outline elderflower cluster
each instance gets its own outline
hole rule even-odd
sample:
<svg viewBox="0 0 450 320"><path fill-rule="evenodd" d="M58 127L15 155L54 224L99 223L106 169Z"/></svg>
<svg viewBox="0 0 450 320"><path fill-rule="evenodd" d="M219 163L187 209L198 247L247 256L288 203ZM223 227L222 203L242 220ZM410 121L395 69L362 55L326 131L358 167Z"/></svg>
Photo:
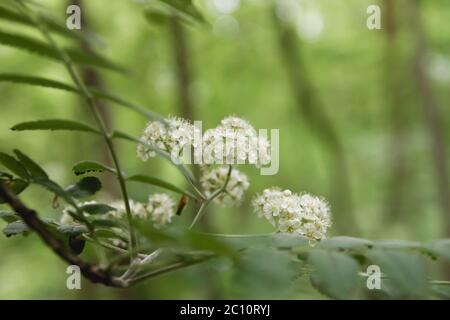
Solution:
<svg viewBox="0 0 450 320"><path fill-rule="evenodd" d="M330 209L326 201L318 197L307 194L299 194L293 193L289 190L283 190L276 188L264 189L262 194L255 197L252 204L259 217L265 217L271 224L277 228L279 232L296 234L307 237L311 242L319 241L325 239L327 231L331 224Z"/></svg>
<svg viewBox="0 0 450 320"><path fill-rule="evenodd" d="M214 200L219 205L226 206L237 205L241 203L245 193L249 186L249 179L245 174L235 169L232 169L225 191L219 194ZM229 166L222 166L209 170L204 170L200 180L203 189L207 197L209 197L215 192L221 189L227 181L229 170Z"/></svg>
<svg viewBox="0 0 450 320"><path fill-rule="evenodd" d="M254 128L248 121L234 116L230 116L222 120L218 127L206 131L203 137L204 160L208 164L216 163L237 164L243 164L247 162L258 167L269 163L271 159L270 150L270 144L266 136L259 136Z"/></svg>
<svg viewBox="0 0 450 320"><path fill-rule="evenodd" d="M129 200L130 211L131 211L132 216L140 219L144 219L148 217L148 213L144 204L133 200ZM113 202L110 206L116 209L116 210L109 211L108 216L118 219L121 219L126 216L126 210L124 201L120 200L118 200Z"/></svg>
<svg viewBox="0 0 450 320"><path fill-rule="evenodd" d="M154 148L165 151L174 156L178 157L183 149L188 146L193 145L195 133L199 130L193 124L186 120L178 117L170 117L164 120L166 122L154 121L148 123L140 140L147 145L140 144L137 149L138 157L144 161L147 161L150 157L154 157L156 154L152 148Z"/></svg>
<svg viewBox="0 0 450 320"><path fill-rule="evenodd" d="M175 213L175 206L176 204L172 197L163 193L149 195L148 203L143 203L129 199L130 210L133 217L137 219L151 219L156 228L160 228L170 223ZM107 218L118 219L123 219L126 215L125 203L121 200L117 200L109 204L109 206L115 209L110 211L103 215ZM79 223L73 219L69 212L75 212L75 208L69 206L64 209L60 221L61 225L79 225ZM88 205L98 204L94 201L90 201L88 202L81 203L77 206L82 207Z"/></svg>
<svg viewBox="0 0 450 320"><path fill-rule="evenodd" d="M151 219L155 228L160 228L170 223L175 213L175 206L176 204L172 197L163 193L157 193L149 196L148 202L145 204L131 200L130 201L130 207L133 217L140 219ZM125 217L126 213L125 207L123 201L117 201L111 205L117 209L107 214L114 218L121 219Z"/></svg>
<svg viewBox="0 0 450 320"><path fill-rule="evenodd" d="M175 201L167 194L160 193L158 194L154 194L150 196L147 206L147 210L151 218L155 228L159 228L170 223L175 213L174 206L175 208Z"/></svg>

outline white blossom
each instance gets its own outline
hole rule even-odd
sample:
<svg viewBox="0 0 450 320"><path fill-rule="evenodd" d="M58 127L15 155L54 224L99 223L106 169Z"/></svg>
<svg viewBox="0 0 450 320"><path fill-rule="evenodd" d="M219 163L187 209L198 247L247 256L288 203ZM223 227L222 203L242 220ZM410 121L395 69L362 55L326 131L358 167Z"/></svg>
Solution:
<svg viewBox="0 0 450 320"><path fill-rule="evenodd" d="M193 145L195 132L200 130L187 120L177 117L167 117L164 123L159 121L153 121L148 123L141 138L141 141L148 145L140 144L138 145L137 150L138 157L144 161L156 155L155 151L151 147L167 152L173 156L178 157L184 148Z"/></svg>
<svg viewBox="0 0 450 320"><path fill-rule="evenodd" d="M308 194L299 194L293 193L289 190L282 190L278 188L270 188L263 191L261 195L257 195L252 203L256 213L260 217L265 217L271 224L277 228L279 232L296 234L307 237L313 243L325 239L328 229L331 225L331 215L329 206L324 199Z"/></svg>
<svg viewBox="0 0 450 320"><path fill-rule="evenodd" d="M230 175L226 189L213 200L215 202L223 206L228 206L240 204L242 201L245 193L249 186L249 179L245 174L233 168ZM204 170L200 179L201 184L206 196L209 197L215 192L224 186L226 182L229 170L229 166L222 166L209 170Z"/></svg>
<svg viewBox="0 0 450 320"><path fill-rule="evenodd" d="M203 144L204 160L206 164L241 164L248 163L253 164L257 167L270 163L270 144L266 137L262 135L258 135L255 129L248 121L234 116L230 116L222 120L218 127L206 131L203 136Z"/></svg>
<svg viewBox="0 0 450 320"><path fill-rule="evenodd" d="M176 204L172 197L166 194L162 193L158 193L150 195L146 208L151 218L155 228L160 228L170 223L172 219L175 214L175 206Z"/></svg>
<svg viewBox="0 0 450 320"><path fill-rule="evenodd" d="M130 210L133 217L141 219L144 219L148 217L148 213L144 204L130 199L129 202ZM106 214L109 216L117 219L121 219L125 217L126 215L126 211L125 204L123 200L117 200L110 204L110 206L116 209L111 211Z"/></svg>

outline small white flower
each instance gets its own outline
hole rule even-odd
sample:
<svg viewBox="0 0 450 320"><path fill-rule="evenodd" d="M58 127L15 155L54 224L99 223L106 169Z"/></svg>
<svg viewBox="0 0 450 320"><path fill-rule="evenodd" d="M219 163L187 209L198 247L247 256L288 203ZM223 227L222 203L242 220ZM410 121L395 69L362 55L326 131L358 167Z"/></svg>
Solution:
<svg viewBox="0 0 450 320"><path fill-rule="evenodd" d="M205 131L203 138L203 144L204 160L206 164L242 164L246 163L254 164L257 168L269 163L271 159L270 154L270 144L266 137L258 135L253 126L246 120L233 116L223 119L218 127Z"/></svg>
<svg viewBox="0 0 450 320"><path fill-rule="evenodd" d="M148 146L142 144L138 145L137 150L138 157L142 160L145 161L157 154L149 146L169 153L177 158L185 147L193 145L195 133L200 130L187 120L177 117L169 117L165 119L165 123L158 121L153 121L148 123L140 140L148 145Z"/></svg>
<svg viewBox="0 0 450 320"><path fill-rule="evenodd" d="M141 203L133 200L129 200L130 209L132 216L140 219L144 219L148 217L148 213L144 204ZM126 215L126 211L125 204L123 200L117 200L110 204L110 206L116 209L111 211L107 213L107 216L118 219L123 219Z"/></svg>
<svg viewBox="0 0 450 320"><path fill-rule="evenodd" d="M242 202L244 195L249 186L249 181L247 176L243 173L233 168L225 191L219 195L213 201L223 206L239 205ZM226 182L229 170L229 166L223 166L209 170L204 170L204 171L200 179L201 184L206 196L208 197L218 190L223 187Z"/></svg>
<svg viewBox="0 0 450 320"><path fill-rule="evenodd" d="M255 211L259 217L264 217L281 232L297 234L309 238L312 243L325 239L328 229L331 225L331 215L329 207L327 203L324 199L308 194L297 194L293 193L289 190L282 190L278 188L264 189L262 194L255 197L252 203Z"/></svg>
<svg viewBox="0 0 450 320"><path fill-rule="evenodd" d="M163 193L151 194L146 208L151 218L155 228L160 228L170 223L172 219L175 214L175 208L174 210L176 204L172 197Z"/></svg>

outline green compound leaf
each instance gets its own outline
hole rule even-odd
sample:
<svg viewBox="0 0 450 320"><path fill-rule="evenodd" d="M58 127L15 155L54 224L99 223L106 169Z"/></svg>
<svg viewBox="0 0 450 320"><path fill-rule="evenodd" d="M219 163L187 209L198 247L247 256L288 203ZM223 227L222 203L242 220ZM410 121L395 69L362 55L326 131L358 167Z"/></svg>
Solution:
<svg viewBox="0 0 450 320"><path fill-rule="evenodd" d="M428 289L427 272L424 262L419 255L405 251L390 249L374 249L367 253L367 257L372 261L372 263L379 266L383 274L386 274L395 285L400 294L406 297L421 297L425 295Z"/></svg>
<svg viewBox="0 0 450 320"><path fill-rule="evenodd" d="M314 268L315 270L311 277L312 284L321 292L330 297L337 299L347 299L351 297L355 290L358 283L358 270L359 266L355 259L343 253L319 249L315 249L309 254L308 261Z"/></svg>

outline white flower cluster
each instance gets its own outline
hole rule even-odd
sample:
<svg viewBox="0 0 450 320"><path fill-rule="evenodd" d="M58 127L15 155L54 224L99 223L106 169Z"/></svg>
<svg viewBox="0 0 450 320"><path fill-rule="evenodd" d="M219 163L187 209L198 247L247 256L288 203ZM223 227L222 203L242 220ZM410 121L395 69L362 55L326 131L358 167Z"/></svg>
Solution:
<svg viewBox="0 0 450 320"><path fill-rule="evenodd" d="M220 164L224 163L229 164L243 164L247 162L258 167L269 163L271 159L270 150L270 144L266 136L259 136L254 128L248 121L234 116L230 116L222 120L220 125L216 128L207 130L203 137L203 145L204 159L207 164Z"/></svg>
<svg viewBox="0 0 450 320"><path fill-rule="evenodd" d="M159 194L154 194L150 196L147 206L147 210L151 218L155 228L159 228L170 223L172 219L175 214L174 208L176 204L174 200L170 196L166 194L161 193Z"/></svg>
<svg viewBox="0 0 450 320"><path fill-rule="evenodd" d="M163 193L157 193L149 196L148 204L146 204L132 200L129 201L131 214L134 218L141 219L146 219L150 218L156 228L160 228L170 223L175 213L175 208L176 204L172 197ZM123 201L115 201L110 204L111 207L116 209L105 214L106 217L116 219L123 219L126 215L125 205ZM76 211L72 206L64 208L62 218L61 216L60 223L64 225L76 225L80 224L75 221L69 213L69 211ZM80 207L96 203L95 200L78 204Z"/></svg>
<svg viewBox="0 0 450 320"><path fill-rule="evenodd" d="M147 218L148 214L147 210L144 204L133 200L129 200L130 209L132 216L140 219L144 219ZM116 209L117 210L110 211L107 215L114 218L119 219L123 219L126 215L126 210L124 201L120 200L117 200L110 204L111 208L112 207Z"/></svg>
<svg viewBox="0 0 450 320"><path fill-rule="evenodd" d="M193 145L195 133L200 131L193 124L186 120L178 117L170 117L165 119L165 123L158 121L149 122L140 140L147 144L147 145L140 144L137 149L138 157L144 161L147 161L150 157L154 157L156 154L151 147L167 152L173 156L178 157L182 151L184 147Z"/></svg>
<svg viewBox="0 0 450 320"><path fill-rule="evenodd" d="M253 164L258 168L271 162L270 145L266 135L259 135L252 125L247 121L234 116L230 116L222 120L219 126L215 128L207 130L202 137L200 130L190 122L181 118L175 117L169 117L163 122L155 121L149 122L140 140L146 144L140 144L137 149L138 157L144 161L156 155L154 149L157 149L168 152L171 156L178 160L184 148L190 146L194 147L194 156L196 164L242 164L246 163Z"/></svg>
<svg viewBox="0 0 450 320"><path fill-rule="evenodd" d="M231 172L225 192L223 192L217 196L213 201L220 205L225 206L239 205L242 202L244 195L249 186L249 179L245 174L233 168ZM206 196L210 197L213 193L222 188L225 184L228 176L229 168L227 165L209 170L204 170L200 179L201 184Z"/></svg>
<svg viewBox="0 0 450 320"><path fill-rule="evenodd" d="M330 209L326 201L318 197L307 194L297 194L293 193L289 190L282 190L278 188L264 189L262 194L255 197L252 204L259 217L264 217L281 232L296 234L307 237L313 242L325 239L328 228L331 226L331 218Z"/></svg>

